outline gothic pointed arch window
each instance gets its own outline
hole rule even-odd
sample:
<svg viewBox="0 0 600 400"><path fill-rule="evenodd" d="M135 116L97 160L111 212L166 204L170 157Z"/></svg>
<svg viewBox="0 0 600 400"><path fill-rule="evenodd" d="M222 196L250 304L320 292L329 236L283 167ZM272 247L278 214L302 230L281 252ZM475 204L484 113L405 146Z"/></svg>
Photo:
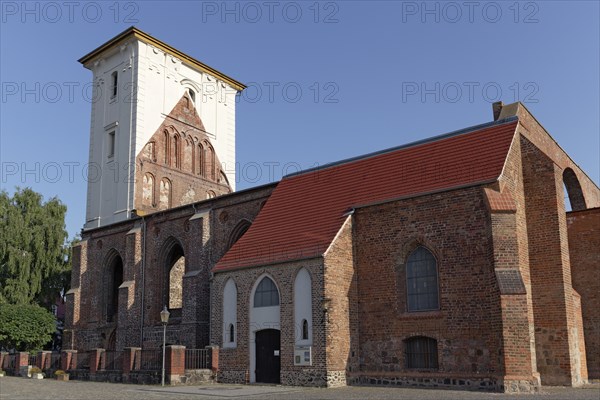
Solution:
<svg viewBox="0 0 600 400"><path fill-rule="evenodd" d="M198 164L198 171L197 173L201 176L205 176L205 150L202 144L198 144L197 154Z"/></svg>
<svg viewBox="0 0 600 400"><path fill-rule="evenodd" d="M235 333L237 321L237 288L234 281L230 278L226 283L223 290L223 347L235 347L236 339Z"/></svg>
<svg viewBox="0 0 600 400"><path fill-rule="evenodd" d="M164 160L164 164L169 165L170 165L170 137L169 133L166 129L163 133L163 146Z"/></svg>
<svg viewBox="0 0 600 400"><path fill-rule="evenodd" d="M304 340L308 340L309 338L309 329L308 322L305 318L302 322L302 328L301 339Z"/></svg>
<svg viewBox="0 0 600 400"><path fill-rule="evenodd" d="M163 210L171 207L171 200L172 196L171 189L171 181L167 178L163 178L160 183L159 198L159 209Z"/></svg>
<svg viewBox="0 0 600 400"><path fill-rule="evenodd" d="M121 257L116 250L112 250L109 255L106 264L104 284L105 290L105 307L106 305L105 313L107 322L113 322L117 320L119 308L119 288L123 281L124 274L123 273L123 262Z"/></svg>
<svg viewBox="0 0 600 400"><path fill-rule="evenodd" d="M194 141L191 137L190 142L190 173L195 174L197 169L196 164L196 150L194 142Z"/></svg>
<svg viewBox="0 0 600 400"><path fill-rule="evenodd" d="M279 293L277 288L274 282L268 277L264 277L259 284L256 289L254 296L253 304L255 308L266 307L279 306Z"/></svg>
<svg viewBox="0 0 600 400"><path fill-rule="evenodd" d="M175 168L180 169L181 167L181 141L180 136L176 134L173 139L173 147L174 151L173 156L174 163L173 163Z"/></svg>
<svg viewBox="0 0 600 400"><path fill-rule="evenodd" d="M185 274L185 269L186 263L184 251L179 241L171 236L165 243L162 251L163 257L165 282L163 294L163 299L162 304L167 306L170 311L177 310L173 316L177 317L181 317L181 311L183 304L183 277Z"/></svg>
<svg viewBox="0 0 600 400"><path fill-rule="evenodd" d="M303 268L298 271L295 278L293 287L294 299L294 314L295 336L295 341L297 345L308 345L312 343L312 334L311 330L312 322L312 280L307 268Z"/></svg>
<svg viewBox="0 0 600 400"><path fill-rule="evenodd" d="M150 173L146 173L143 178L142 193L142 204L149 206L155 206L155 181L154 176Z"/></svg>
<svg viewBox="0 0 600 400"><path fill-rule="evenodd" d="M216 180L215 159L215 155L214 148L208 144L206 152L206 171L208 178L212 180Z"/></svg>
<svg viewBox="0 0 600 400"><path fill-rule="evenodd" d="M439 310L439 305L438 274L437 263L435 258L431 252L423 246L419 246L410 254L407 260L406 267L407 308L409 312Z"/></svg>
<svg viewBox="0 0 600 400"><path fill-rule="evenodd" d="M156 161L155 145L155 141L149 141L144 148L144 156L149 159L153 161Z"/></svg>

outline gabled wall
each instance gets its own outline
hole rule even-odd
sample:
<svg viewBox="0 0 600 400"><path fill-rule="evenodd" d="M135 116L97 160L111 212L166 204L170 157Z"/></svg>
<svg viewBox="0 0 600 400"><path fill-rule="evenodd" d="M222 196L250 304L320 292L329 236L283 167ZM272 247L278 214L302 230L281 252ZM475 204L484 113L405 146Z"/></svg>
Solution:
<svg viewBox="0 0 600 400"><path fill-rule="evenodd" d="M517 103L502 107L500 118L518 115L519 126L499 184L500 189L510 191L517 205L517 234L520 251L521 272L530 298L536 351L535 361L543 385L579 385L587 381L587 370L585 358L585 344L582 339L580 322L581 318L578 295L573 289L571 275L571 259L569 251L563 184L567 186L574 207L597 207L600 202L600 191L596 185L559 146L522 104Z"/></svg>

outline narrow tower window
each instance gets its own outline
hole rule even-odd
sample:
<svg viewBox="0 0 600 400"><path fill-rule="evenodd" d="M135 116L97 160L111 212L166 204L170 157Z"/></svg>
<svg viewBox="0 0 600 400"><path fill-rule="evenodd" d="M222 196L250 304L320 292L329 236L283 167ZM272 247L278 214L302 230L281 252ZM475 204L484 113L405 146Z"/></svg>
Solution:
<svg viewBox="0 0 600 400"><path fill-rule="evenodd" d="M112 73L111 77L112 82L111 99L116 97L117 96L118 86L118 72L116 71Z"/></svg>
<svg viewBox="0 0 600 400"><path fill-rule="evenodd" d="M114 157L115 149L115 131L113 131L108 133L108 146L107 153L109 158L110 158Z"/></svg>

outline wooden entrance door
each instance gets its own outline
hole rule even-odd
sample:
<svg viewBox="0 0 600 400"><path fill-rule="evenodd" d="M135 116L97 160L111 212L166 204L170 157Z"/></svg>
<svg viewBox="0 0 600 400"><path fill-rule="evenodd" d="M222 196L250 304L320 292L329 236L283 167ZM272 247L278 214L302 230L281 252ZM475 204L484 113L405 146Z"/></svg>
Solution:
<svg viewBox="0 0 600 400"><path fill-rule="evenodd" d="M267 329L256 332L256 382L269 383L280 383L280 331L273 329Z"/></svg>

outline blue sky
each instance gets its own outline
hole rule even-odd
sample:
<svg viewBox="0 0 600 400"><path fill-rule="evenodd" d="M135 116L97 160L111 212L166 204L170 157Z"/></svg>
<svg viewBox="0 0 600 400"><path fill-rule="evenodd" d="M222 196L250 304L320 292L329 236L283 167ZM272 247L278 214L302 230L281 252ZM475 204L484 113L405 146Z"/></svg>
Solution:
<svg viewBox="0 0 600 400"><path fill-rule="evenodd" d="M522 100L558 142L595 182L599 182L600 120L600 10L598 1L415 2L409 1L226 1L21 2L1 1L0 78L3 87L0 102L0 155L2 188L10 192L17 186L28 186L48 197L57 196L68 205L67 227L71 236L82 228L85 216L86 184L83 172L88 158L90 103L86 88L92 77L76 60L130 26L135 26L250 86L237 105L238 190L279 179L285 173L429 137L492 120L491 102Z"/></svg>

